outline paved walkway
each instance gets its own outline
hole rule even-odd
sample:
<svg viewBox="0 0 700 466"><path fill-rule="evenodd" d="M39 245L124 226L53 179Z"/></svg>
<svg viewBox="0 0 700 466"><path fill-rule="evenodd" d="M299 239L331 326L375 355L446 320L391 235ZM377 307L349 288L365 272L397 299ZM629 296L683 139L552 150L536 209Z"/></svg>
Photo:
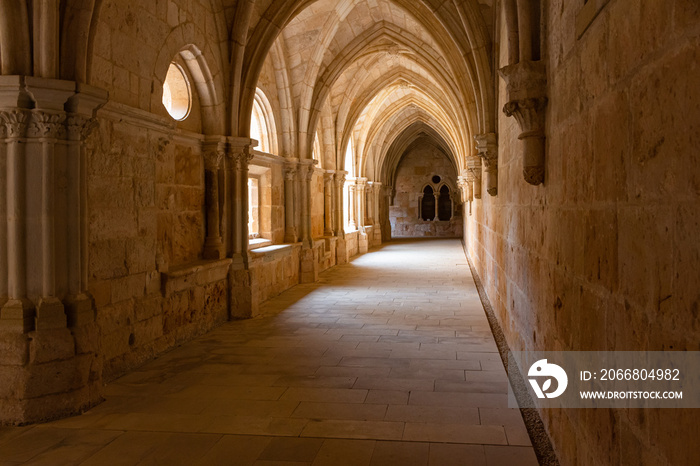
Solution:
<svg viewBox="0 0 700 466"><path fill-rule="evenodd" d="M207 335L166 354L106 387L106 402L82 416L38 426L0 430L0 465L21 464L74 465L193 464L353 466L372 465L537 465L536 460L518 410L507 409L507 380L459 240L397 241L323 274L319 284L298 286L264 305L264 318L226 324Z"/></svg>

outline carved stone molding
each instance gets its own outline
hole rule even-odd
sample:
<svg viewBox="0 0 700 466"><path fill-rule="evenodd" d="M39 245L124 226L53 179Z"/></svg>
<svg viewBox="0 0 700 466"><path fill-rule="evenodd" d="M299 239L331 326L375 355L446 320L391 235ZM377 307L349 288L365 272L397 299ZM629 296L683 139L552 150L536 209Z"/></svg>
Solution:
<svg viewBox="0 0 700 466"><path fill-rule="evenodd" d="M296 179L297 173L297 169L296 167L291 165L287 165L284 169L284 174L286 182L287 181L293 181Z"/></svg>
<svg viewBox="0 0 700 466"><path fill-rule="evenodd" d="M28 112L24 110L13 110L7 111L0 112L0 120L5 128L5 137L15 139L19 139L26 136L29 121Z"/></svg>
<svg viewBox="0 0 700 466"><path fill-rule="evenodd" d="M212 143L205 143L202 148L202 154L206 171L207 170L212 171L217 171L220 169L226 150L226 144L223 142L214 142Z"/></svg>
<svg viewBox="0 0 700 466"><path fill-rule="evenodd" d="M344 186L346 181L346 176L348 176L344 173L336 173L335 176L335 180L334 180L336 187L341 188L341 190Z"/></svg>
<svg viewBox="0 0 700 466"><path fill-rule="evenodd" d="M83 141L88 138L93 131L97 128L99 124L95 118L86 118L80 115L75 114L73 115L68 115L65 121L68 139L71 141Z"/></svg>
<svg viewBox="0 0 700 466"><path fill-rule="evenodd" d="M521 130L519 139L523 141L523 174L526 181L533 185L543 184L545 177L545 113L547 104L545 67L543 63L535 61L522 61L522 62L502 68L500 73L507 83L507 101L503 110L505 114L516 118Z"/></svg>
<svg viewBox="0 0 700 466"><path fill-rule="evenodd" d="M467 166L466 181L471 184L471 191L475 199L481 199L482 197L481 187L482 177L482 162L480 157L476 156L469 156L467 159ZM470 195L470 202L472 200Z"/></svg>
<svg viewBox="0 0 700 466"><path fill-rule="evenodd" d="M475 136L476 147L478 155L483 162L484 170L486 174L486 186L488 194L495 197L498 193L498 152L497 137L495 133L486 133Z"/></svg>
<svg viewBox="0 0 700 466"><path fill-rule="evenodd" d="M62 113L52 113L36 110L31 113L31 117L28 130L28 135L34 137L50 139L56 139L62 136L66 129L63 124L67 117Z"/></svg>

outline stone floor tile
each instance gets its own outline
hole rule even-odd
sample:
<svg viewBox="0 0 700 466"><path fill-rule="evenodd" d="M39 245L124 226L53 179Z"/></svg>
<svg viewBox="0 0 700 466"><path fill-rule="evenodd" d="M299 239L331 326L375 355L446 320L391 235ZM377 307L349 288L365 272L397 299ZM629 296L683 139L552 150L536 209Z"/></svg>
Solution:
<svg viewBox="0 0 700 466"><path fill-rule="evenodd" d="M374 440L341 440L329 439L325 440L314 461L312 466L369 466L376 443Z"/></svg>
<svg viewBox="0 0 700 466"><path fill-rule="evenodd" d="M440 392L455 392L478 393L495 393L508 394L508 381L498 381L478 382L470 381L436 380L435 385L435 391ZM464 372L461 373L464 377Z"/></svg>
<svg viewBox="0 0 700 466"><path fill-rule="evenodd" d="M236 416L216 416L207 419L207 424L200 432L211 433L242 435L285 436L295 437L299 436L309 421L305 419L275 418L265 417Z"/></svg>
<svg viewBox="0 0 700 466"><path fill-rule="evenodd" d="M282 396L279 400L319 402L357 403L363 403L367 397L368 390L352 389L307 388L291 387Z"/></svg>
<svg viewBox="0 0 700 466"><path fill-rule="evenodd" d="M492 446L484 445L487 466L511 466L515 465L522 466L538 466L538 461L535 455L534 450L530 447L506 446Z"/></svg>
<svg viewBox="0 0 700 466"><path fill-rule="evenodd" d="M102 431L80 430L70 430L65 432L65 436L60 442L45 450L43 452L39 450L37 455L32 457L29 463L35 465L59 466L64 465L68 466L81 463L124 433L120 431ZM11 457L12 449L7 446L0 446L0 456L3 460ZM44 427L39 426L36 430L35 434L39 434Z"/></svg>
<svg viewBox="0 0 700 466"><path fill-rule="evenodd" d="M404 378L393 378L389 377L385 378L373 377L360 377L352 388L363 389L392 390L406 390L411 391L415 390L424 391L429 391L434 389L434 379Z"/></svg>
<svg viewBox="0 0 700 466"><path fill-rule="evenodd" d="M503 394L467 393L443 392L412 391L409 400L409 405L444 406L467 407L479 407L506 408L508 404L507 395Z"/></svg>
<svg viewBox="0 0 700 466"><path fill-rule="evenodd" d="M443 407L425 406L390 405L386 413L385 420L390 421L395 421L419 423L450 424L473 425L480 425L479 410L475 408Z"/></svg>
<svg viewBox="0 0 700 466"><path fill-rule="evenodd" d="M323 443L324 440L307 438L282 438L273 438L268 444L259 456L259 460L296 462L313 462Z"/></svg>
<svg viewBox="0 0 700 466"><path fill-rule="evenodd" d="M402 466L427 466L429 461L429 443L387 442L377 442L375 446L370 465L375 466L401 465Z"/></svg>
<svg viewBox="0 0 700 466"><path fill-rule="evenodd" d="M173 434L161 432L127 432L122 435L80 464L83 466L103 466L107 465L114 466L131 466L139 463L145 459L150 454L164 444L171 438Z"/></svg>
<svg viewBox="0 0 700 466"><path fill-rule="evenodd" d="M225 435L195 464L202 466L230 464L234 462L238 466L248 466L253 465L265 448L273 438L267 437Z"/></svg>
<svg viewBox="0 0 700 466"><path fill-rule="evenodd" d="M406 423L403 440L412 441L425 441L445 443L495 444L498 445L506 445L508 444L504 428L500 426L493 426L448 424L416 423Z"/></svg>
<svg viewBox="0 0 700 466"><path fill-rule="evenodd" d="M315 421L308 422L301 435L303 437L309 437L349 439L401 440L404 428L404 423L400 422L370 421L350 421L337 420Z"/></svg>
<svg viewBox="0 0 700 466"><path fill-rule="evenodd" d="M409 396L410 392L405 390L370 390L364 402L368 404L377 404L400 405L404 405L408 404Z"/></svg>
<svg viewBox="0 0 700 466"><path fill-rule="evenodd" d="M321 403L301 402L291 417L298 418L321 420L330 420L334 419L341 420L359 420L363 421L378 420L384 420L388 406L379 404L366 404L360 405L356 404L328 403Z"/></svg>
<svg viewBox="0 0 700 466"><path fill-rule="evenodd" d="M486 466L486 461L484 447L480 445L467 445L447 444L431 443L430 447L429 466Z"/></svg>

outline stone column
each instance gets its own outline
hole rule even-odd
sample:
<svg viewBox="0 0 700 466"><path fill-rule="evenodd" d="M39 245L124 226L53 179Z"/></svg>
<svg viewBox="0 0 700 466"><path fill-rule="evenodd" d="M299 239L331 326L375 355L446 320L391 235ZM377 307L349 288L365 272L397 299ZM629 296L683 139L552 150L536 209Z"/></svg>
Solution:
<svg viewBox="0 0 700 466"><path fill-rule="evenodd" d="M348 227L350 231L354 231L358 229L358 224L356 220L356 188L355 179L349 180L348 207L348 216L349 218L348 223Z"/></svg>
<svg viewBox="0 0 700 466"><path fill-rule="evenodd" d="M356 188L357 196L356 194L357 204L357 218L356 216L357 221L358 229L362 229L365 225L366 198L367 178L358 178L356 181Z"/></svg>
<svg viewBox="0 0 700 466"><path fill-rule="evenodd" d="M381 218L382 214L380 206L380 199L383 188L382 183L376 182L372 182L372 194L370 198L370 203L372 211L371 218L374 229L373 235L375 244L381 244L382 240L382 222Z"/></svg>
<svg viewBox="0 0 700 466"><path fill-rule="evenodd" d="M7 211L8 203L6 199L0 199L0 311L8 299L8 283L7 256L8 252L7 245L8 222ZM5 140L7 136L7 130L3 119L0 116L0 195L5 198L8 192L6 183L7 179L6 172L7 166L6 149Z"/></svg>
<svg viewBox="0 0 700 466"><path fill-rule="evenodd" d="M357 205L356 214L358 234L358 240L359 252L363 254L369 251L369 244L365 228L366 196L367 178L358 178L356 181L356 201Z"/></svg>
<svg viewBox="0 0 700 466"><path fill-rule="evenodd" d="M84 144L89 135L98 127L97 121L94 117L96 113L108 100L108 92L83 84L76 84L76 94L69 99L66 105L68 116L66 122L68 136L67 161L68 192L67 196L68 212L67 225L67 240L68 260L67 269L69 297L66 303L69 325L80 325L91 322L94 318L91 298L87 295L88 287L88 227L87 155L84 149Z"/></svg>
<svg viewBox="0 0 700 466"><path fill-rule="evenodd" d="M300 260L300 279L301 283L315 283L318 279L318 262L317 251L314 247L312 235L311 212L312 190L312 183L314 172L314 166L317 161L309 160L300 162L302 201L302 239L303 245Z"/></svg>
<svg viewBox="0 0 700 466"><path fill-rule="evenodd" d="M91 407L100 401L102 388L99 336L91 300L87 294L87 179L84 141L95 126L94 113L107 100L107 93L98 89L67 81L21 76L0 76L0 134L5 140L2 165L4 178L2 199L6 233L0 236L7 244L2 249L3 269L7 264L6 290L0 289L8 297L0 313L0 341L5 342L3 361L12 377L4 379L3 409L0 413L0 423L31 423L71 415ZM57 252L58 239L66 244Z"/></svg>
<svg viewBox="0 0 700 466"><path fill-rule="evenodd" d="M249 270L248 255L248 165L253 156L252 148L253 140L246 138L228 138L229 146L228 159L230 175L229 197L231 201L231 217L229 226L231 234L232 263L229 275L230 299L230 305L229 314L232 319L251 318L256 312L258 303L254 302L252 277Z"/></svg>
<svg viewBox="0 0 700 466"><path fill-rule="evenodd" d="M538 61L523 60L521 55L521 62L499 69L500 73L507 83L506 91L508 100L503 110L506 115L515 117L520 127L521 131L519 138L522 142L523 168L523 175L527 183L537 185L544 183L545 177L545 111L547 103L546 88L546 74L545 65Z"/></svg>
<svg viewBox="0 0 700 466"><path fill-rule="evenodd" d="M229 138L231 163L233 171L231 192L233 212L232 213L232 246L234 263L240 264L241 262L247 269L248 227L248 166L254 155L252 149L251 140L246 138Z"/></svg>
<svg viewBox="0 0 700 466"><path fill-rule="evenodd" d="M335 174L333 171L329 171L324 174L324 219L325 221L324 236L334 236L334 228L333 209L335 192L334 187L334 182Z"/></svg>
<svg viewBox="0 0 700 466"><path fill-rule="evenodd" d="M5 127L6 140L7 212L7 258L8 300L4 305L0 314L0 329L20 333L26 333L32 330L34 325L34 305L26 297L27 288L26 279L26 196L25 191L26 169L25 138L29 120L29 112L20 108L7 111L0 112L0 121Z"/></svg>
<svg viewBox="0 0 700 466"><path fill-rule="evenodd" d="M302 202L301 211L301 234L302 238L301 238L305 248L311 248L313 244L312 234L311 215L312 182L314 173L314 161L308 161L312 163L308 163L303 162L300 164L301 184L301 198Z"/></svg>
<svg viewBox="0 0 700 466"><path fill-rule="evenodd" d="M297 173L296 164L287 164L284 169L285 183L285 243L296 243L298 239L295 223L296 219L295 212L295 188Z"/></svg>
<svg viewBox="0 0 700 466"><path fill-rule="evenodd" d="M203 255L205 259L214 260L218 260L224 258L224 246L221 234L221 201L219 197L220 190L219 183L219 174L223 158L225 154L226 144L224 138L212 138L205 141L202 148L202 152L205 169L205 197L207 217L207 236L205 242Z"/></svg>
<svg viewBox="0 0 700 466"><path fill-rule="evenodd" d="M336 172L335 177L335 207L334 211L335 231L336 236L344 237L344 216L343 214L344 210L343 204L344 190L347 172Z"/></svg>
<svg viewBox="0 0 700 466"><path fill-rule="evenodd" d="M439 204L440 192L439 190L435 190L433 194L435 199L434 209L434 213L435 217L434 216L434 221L440 221L439 214Z"/></svg>
<svg viewBox="0 0 700 466"><path fill-rule="evenodd" d="M365 225L374 225L374 182L367 182L366 193L366 206Z"/></svg>
<svg viewBox="0 0 700 466"><path fill-rule="evenodd" d="M54 165L55 153L55 147L61 132L65 131L64 123L66 116L64 112L34 110L32 114L29 132L41 142L41 161L42 165L41 184L41 240L42 262L42 296L37 308L36 329L45 328L65 328L67 322L63 304L56 296L55 220L55 169Z"/></svg>
<svg viewBox="0 0 700 466"><path fill-rule="evenodd" d="M498 156L497 135L494 133L486 133L475 136L476 146L479 158L483 161L486 175L486 188L489 195L496 196L498 192Z"/></svg>

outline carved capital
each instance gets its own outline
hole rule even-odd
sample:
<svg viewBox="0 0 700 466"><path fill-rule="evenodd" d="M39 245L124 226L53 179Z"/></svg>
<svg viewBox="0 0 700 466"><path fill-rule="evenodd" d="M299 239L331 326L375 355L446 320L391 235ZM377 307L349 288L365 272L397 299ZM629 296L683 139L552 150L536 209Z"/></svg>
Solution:
<svg viewBox="0 0 700 466"><path fill-rule="evenodd" d="M487 167L493 165L497 166L498 160L498 145L496 133L486 133L477 135L474 137L476 144L476 148L478 155L484 162Z"/></svg>
<svg viewBox="0 0 700 466"><path fill-rule="evenodd" d="M65 128L63 124L66 119L66 115L62 113L53 113L35 110L31 113L31 117L28 130L28 134L33 137L52 139L56 139L60 137L65 130Z"/></svg>
<svg viewBox="0 0 700 466"><path fill-rule="evenodd" d="M328 172L324 173L324 184L326 187L326 189L330 189L333 184L335 177L335 173L331 173Z"/></svg>
<svg viewBox="0 0 700 466"><path fill-rule="evenodd" d="M68 139L72 141L79 141L87 139L94 130L98 127L98 121L94 118L86 118L76 114L69 115L65 121Z"/></svg>
<svg viewBox="0 0 700 466"><path fill-rule="evenodd" d="M216 142L212 143L207 143L203 145L202 152L205 168L207 171L218 171L225 154L226 144L223 142Z"/></svg>
<svg viewBox="0 0 700 466"><path fill-rule="evenodd" d="M6 137L18 139L26 136L29 120L27 111L23 110L12 110L10 111L6 111L0 112L0 122L5 128Z"/></svg>
<svg viewBox="0 0 700 466"><path fill-rule="evenodd" d="M334 180L336 187L343 188L345 184L346 180L346 174L344 173L336 173L335 176L335 180Z"/></svg>
<svg viewBox="0 0 700 466"><path fill-rule="evenodd" d="M523 141L523 172L525 180L530 184L538 185L544 182L545 174L544 170L545 154L545 114L547 102L545 65L540 62L530 61L524 61L501 69L500 73L507 83L507 101L503 110L506 115L514 117L518 123L521 131L519 139Z"/></svg>
<svg viewBox="0 0 700 466"><path fill-rule="evenodd" d="M522 132L519 137L520 140L530 137L544 137L545 110L547 102L547 97L541 97L537 98L528 98L509 102L505 105L503 110L506 115L516 119L520 127Z"/></svg>
<svg viewBox="0 0 700 466"><path fill-rule="evenodd" d="M297 173L297 169L295 166L287 165L289 166L285 166L284 172L285 180L288 181L292 182L296 179Z"/></svg>
<svg viewBox="0 0 700 466"><path fill-rule="evenodd" d="M475 136L476 148L478 155L483 162L484 168L486 175L486 188L488 193L492 196L496 196L498 187L498 146L497 135L494 133L486 133Z"/></svg>
<svg viewBox="0 0 700 466"><path fill-rule="evenodd" d="M301 175L304 181L309 182L311 182L313 178L314 172L314 165L308 164L310 165L303 165L300 167Z"/></svg>

